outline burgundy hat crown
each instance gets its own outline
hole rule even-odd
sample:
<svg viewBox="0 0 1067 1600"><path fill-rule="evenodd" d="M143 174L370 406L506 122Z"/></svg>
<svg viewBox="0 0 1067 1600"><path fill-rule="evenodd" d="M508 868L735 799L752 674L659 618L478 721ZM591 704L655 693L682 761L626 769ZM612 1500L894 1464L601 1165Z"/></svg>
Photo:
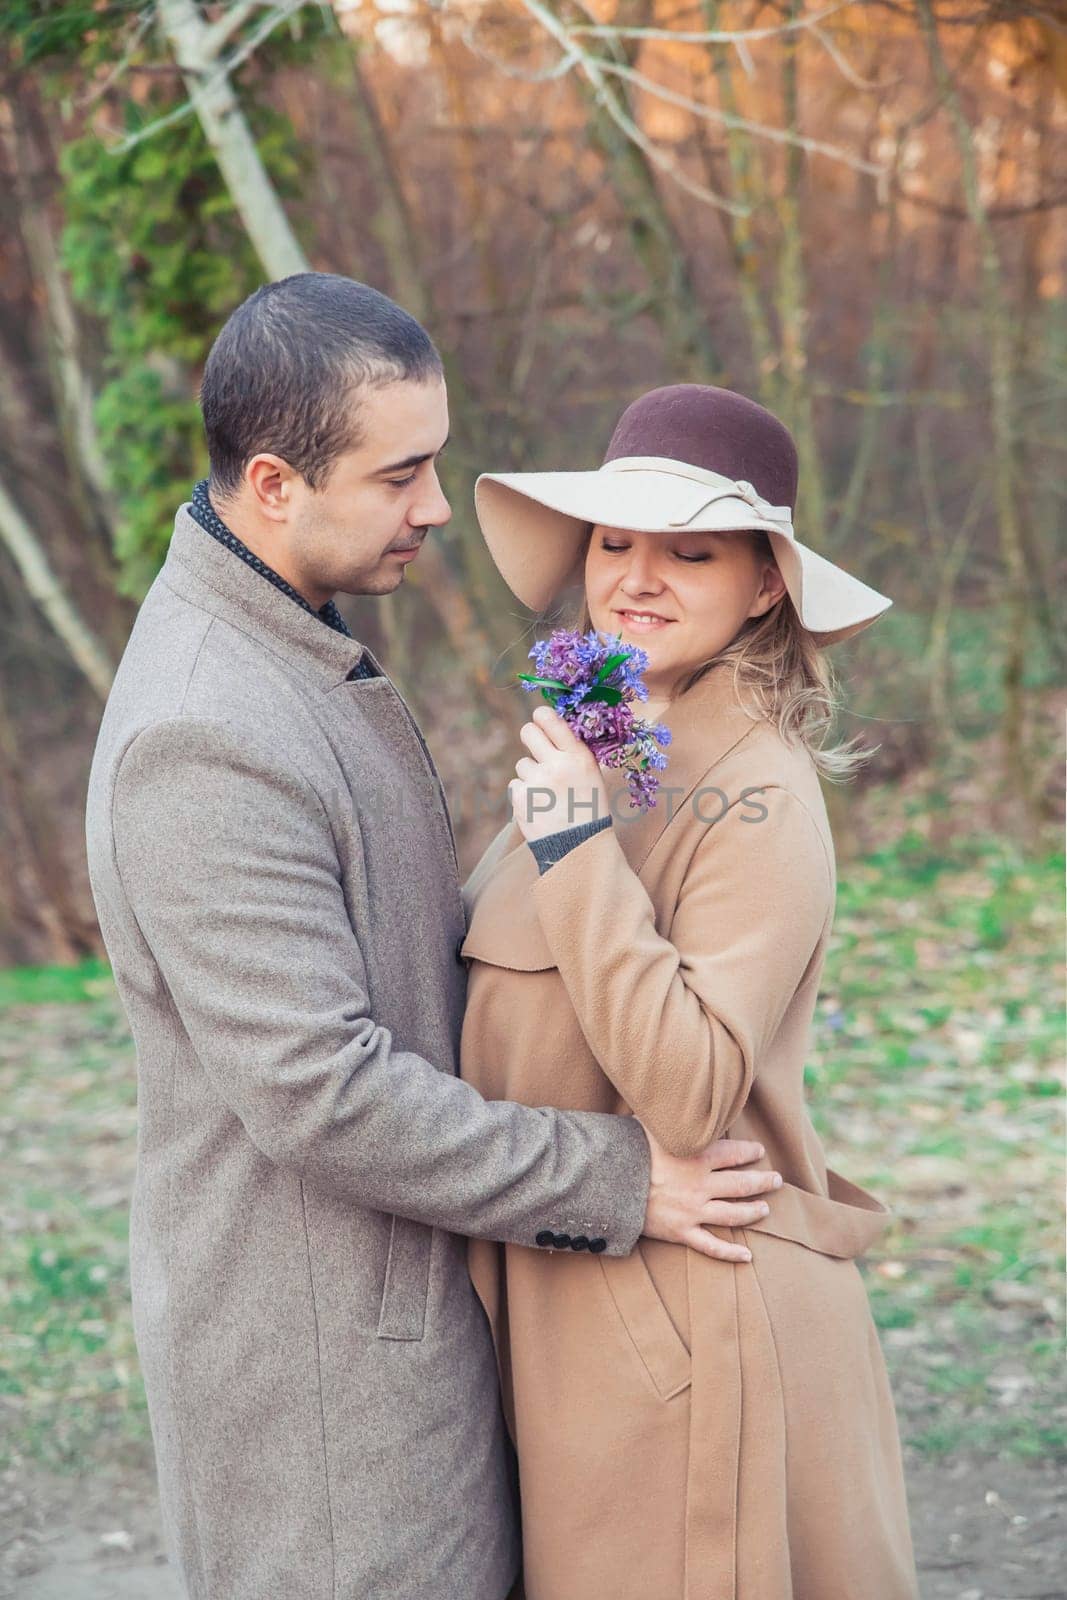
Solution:
<svg viewBox="0 0 1067 1600"><path fill-rule="evenodd" d="M798 475L797 449L789 430L770 412L757 403L728 389L692 384L680 384L658 388L639 397L622 413L604 457L604 463L621 458L650 457L673 459L752 484L767 502L795 510Z"/></svg>

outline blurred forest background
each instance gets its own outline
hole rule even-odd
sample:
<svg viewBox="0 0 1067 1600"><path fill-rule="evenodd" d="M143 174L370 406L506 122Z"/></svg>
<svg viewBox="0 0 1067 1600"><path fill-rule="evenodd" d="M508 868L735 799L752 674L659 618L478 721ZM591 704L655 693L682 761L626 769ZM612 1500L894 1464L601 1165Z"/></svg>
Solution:
<svg viewBox="0 0 1067 1600"><path fill-rule="evenodd" d="M454 804L463 867L500 823L528 701L514 683L538 627L496 579L471 510L478 470L597 464L620 410L647 387L690 379L738 388L787 420L802 455L798 535L895 600L879 624L831 654L847 698L835 735L878 747L857 782L825 788L839 856L838 909L805 1075L814 1120L834 1167L888 1200L895 1223L863 1268L900 1419L924 1597L1063 1596L1067 1397L1062 1338L1062 921L1064 468L1067 445L1067 8L1062 0L867 0L335 0L6 0L0 14L0 1109L0 1460L0 1592L41 1600L174 1596L159 1545L149 1430L130 1321L126 1236L137 1127L135 1056L97 933L82 852L85 784L101 708L139 602L163 558L176 510L206 466L195 394L207 349L229 311L261 282L309 266L371 281L425 321L447 361L454 438L443 464L454 513L389 600L344 602L347 614L417 710ZM474 810L473 787L500 794L500 814Z"/></svg>
<svg viewBox="0 0 1067 1600"><path fill-rule="evenodd" d="M206 466L195 395L205 353L228 311L263 280L311 265L368 280L425 320L447 360L454 419L446 482L455 513L391 600L350 605L349 617L414 703L449 784L475 768L503 793L524 708L513 687L532 627L493 572L470 508L478 470L596 464L620 409L645 387L690 379L735 387L773 408L793 428L802 457L799 535L896 600L888 618L834 657L849 697L840 732L881 746L857 787L827 794L843 858L884 836L879 794L926 837L957 838L973 818L1001 835L1032 840L1059 815L1057 695L1065 673L1057 588L1063 578L1067 215L1067 12L1061 2L802 4L800 0L338 0L334 7L284 0L6 0L0 37L0 963L68 962L100 951L82 857L83 794L99 712L136 607L164 554L175 510ZM467 866L499 821L459 809L457 824Z"/></svg>

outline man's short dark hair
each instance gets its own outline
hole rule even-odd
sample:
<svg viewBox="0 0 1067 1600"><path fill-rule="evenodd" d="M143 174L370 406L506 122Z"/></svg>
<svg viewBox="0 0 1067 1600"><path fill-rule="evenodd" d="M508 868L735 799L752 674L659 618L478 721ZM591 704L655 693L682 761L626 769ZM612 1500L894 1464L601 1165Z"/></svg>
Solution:
<svg viewBox="0 0 1067 1600"><path fill-rule="evenodd" d="M359 444L357 390L400 380L428 381L443 374L441 358L423 326L386 295L342 275L303 272L262 286L229 316L210 349L199 395L209 450L211 488L223 499L239 489L246 463L260 451L282 457L314 490L323 487L337 458Z"/></svg>

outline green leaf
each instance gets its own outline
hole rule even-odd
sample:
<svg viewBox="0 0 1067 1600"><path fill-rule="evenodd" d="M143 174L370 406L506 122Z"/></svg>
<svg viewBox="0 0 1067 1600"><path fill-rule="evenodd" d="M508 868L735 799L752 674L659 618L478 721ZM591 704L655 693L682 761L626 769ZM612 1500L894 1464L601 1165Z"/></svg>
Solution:
<svg viewBox="0 0 1067 1600"><path fill-rule="evenodd" d="M594 681L599 684L605 680L622 664L629 659L630 652L628 650L609 657L599 670Z"/></svg>
<svg viewBox="0 0 1067 1600"><path fill-rule="evenodd" d="M558 680L551 680L525 674L517 674L521 681L530 683L542 688L549 688L558 691L564 691L570 686Z"/></svg>

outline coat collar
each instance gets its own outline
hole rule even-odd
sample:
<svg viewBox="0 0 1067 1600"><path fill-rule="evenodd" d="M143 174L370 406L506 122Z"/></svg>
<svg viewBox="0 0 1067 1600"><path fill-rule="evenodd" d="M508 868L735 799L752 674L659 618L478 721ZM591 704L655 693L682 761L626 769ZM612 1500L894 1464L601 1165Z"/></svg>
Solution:
<svg viewBox="0 0 1067 1600"><path fill-rule="evenodd" d="M192 518L187 502L178 508L172 538L160 577L173 591L254 636L268 635L272 648L328 688L345 681L365 657L376 665L363 644L334 630L312 612L306 611L211 536Z"/></svg>
<svg viewBox="0 0 1067 1600"><path fill-rule="evenodd" d="M709 789L713 786L715 766L759 725L744 709L733 688L733 664L720 663L668 707L661 720L671 729L672 740L655 807L645 813L630 809L624 776L610 769L602 770L612 809L616 839L632 870L639 872L660 836L708 778ZM484 875L477 868L466 889L471 920L461 954L515 970L533 971L551 968L557 963L540 924L533 892L540 878L538 865L519 828L514 822L501 855ZM698 801L710 824L725 804L717 794Z"/></svg>
<svg viewBox="0 0 1067 1600"><path fill-rule="evenodd" d="M660 719L671 731L671 743L666 749L667 760L655 806L644 814L629 806L624 776L609 769L604 774L619 842L633 869L638 870L672 818L689 802L705 776L761 722L757 715L747 712L734 686L734 667L730 661L715 664L701 680L670 704ZM708 800L708 815L714 815L714 801Z"/></svg>

